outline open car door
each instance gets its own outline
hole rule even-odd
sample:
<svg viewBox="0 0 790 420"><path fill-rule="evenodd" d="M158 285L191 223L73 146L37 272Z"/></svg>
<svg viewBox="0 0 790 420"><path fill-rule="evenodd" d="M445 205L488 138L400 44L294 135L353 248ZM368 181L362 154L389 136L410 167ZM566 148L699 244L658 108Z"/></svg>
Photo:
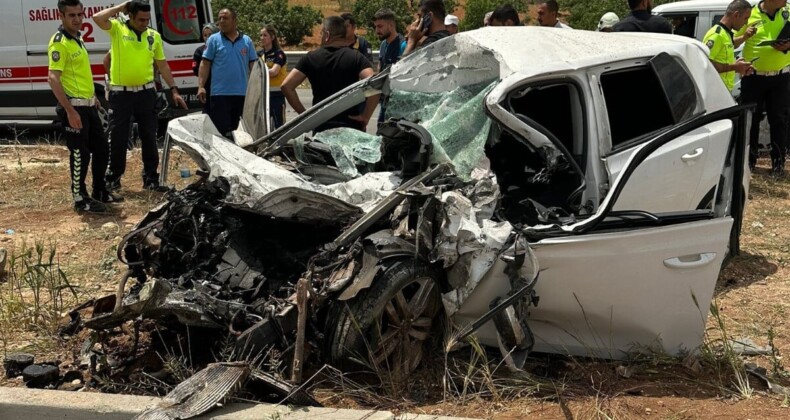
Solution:
<svg viewBox="0 0 790 420"><path fill-rule="evenodd" d="M744 176L746 107L735 107L696 117L644 143L631 155L595 214L573 224L536 226L525 228L542 271L534 291L540 300L529 316L528 323L535 337L534 351L620 359L634 351L647 348L674 355L686 350L693 351L701 344L709 306L722 263L728 252L737 250L743 199L742 180ZM632 181L645 182L644 171L653 172L655 161L650 158L687 142L689 137L712 125L730 127L725 151L709 158L718 160L719 180L712 206L701 210L690 210L683 205L663 212L651 212L639 207L639 202L630 202L625 210L620 202ZM511 289L506 276L494 276L483 280L456 316L456 322L463 324L485 312L492 296L502 295ZM482 344L497 346L494 328L481 328L476 334ZM654 188L649 182L660 183L662 178L648 178L644 188ZM700 182L697 178L686 182Z"/></svg>
<svg viewBox="0 0 790 420"><path fill-rule="evenodd" d="M675 355L685 350L694 351L702 342L706 318L721 265L740 230L745 133L746 107L736 107L692 119L644 144L629 160L596 214L588 219L561 229L574 235L542 239L532 245L543 272L535 290L542 300L529 318L536 340L535 350L619 359L636 350L647 347ZM689 135L711 125L732 126L726 153L708 157L720 160L720 179L712 208L703 210L668 209L664 212L647 212L634 202L628 203L628 210L623 210L620 200L632 181L644 182L644 172L655 170L649 157L687 141ZM687 179L686 182L698 183L700 179Z"/></svg>
<svg viewBox="0 0 790 420"><path fill-rule="evenodd" d="M238 129L233 132L236 143L242 147L251 144L256 140L265 137L271 130L272 125L269 111L270 107L269 102L269 82L268 69L263 58L259 58L253 66L248 82L243 111L241 120Z"/></svg>

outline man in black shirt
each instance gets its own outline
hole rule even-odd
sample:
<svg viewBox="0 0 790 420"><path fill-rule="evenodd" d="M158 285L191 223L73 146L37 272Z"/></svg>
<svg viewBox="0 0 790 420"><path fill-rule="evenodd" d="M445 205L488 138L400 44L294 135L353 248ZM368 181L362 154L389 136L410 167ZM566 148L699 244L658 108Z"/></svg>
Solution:
<svg viewBox="0 0 790 420"><path fill-rule="evenodd" d="M343 13L341 16L347 24L347 32L348 46L353 49L355 49L362 53L369 61L373 62L372 52L372 48L369 42L363 37L356 35L356 21L354 17L351 13Z"/></svg>
<svg viewBox="0 0 790 420"><path fill-rule="evenodd" d="M439 40L451 36L444 24L444 20L446 13L443 0L424 0L421 4L417 20L410 25L407 37L407 46L404 52L404 56L409 54L415 50L421 48Z"/></svg>
<svg viewBox="0 0 790 420"><path fill-rule="evenodd" d="M651 14L652 6L652 0L627 0L632 13L613 26L613 32L648 32L672 34L673 30L672 24L666 18Z"/></svg>
<svg viewBox="0 0 790 420"><path fill-rule="evenodd" d="M281 86L281 90L291 107L300 114L306 110L296 94L296 87L306 79L311 83L314 105L353 84L374 75L371 63L357 50L348 47L345 22L340 16L332 16L324 19L322 30L322 47L310 52L299 61L295 68L286 77ZM316 129L317 132L333 128L345 127L356 128L364 131L379 101L379 95L367 98L364 112L359 116L355 106L339 113Z"/></svg>

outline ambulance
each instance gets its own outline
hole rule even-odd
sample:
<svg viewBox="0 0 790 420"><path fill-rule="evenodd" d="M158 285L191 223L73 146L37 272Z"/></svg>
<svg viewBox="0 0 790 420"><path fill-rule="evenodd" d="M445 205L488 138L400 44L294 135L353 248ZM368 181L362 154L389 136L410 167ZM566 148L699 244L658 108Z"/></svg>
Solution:
<svg viewBox="0 0 790 420"><path fill-rule="evenodd" d="M56 0L0 0L0 120L54 119L56 100L48 84L48 62L47 49L50 38L55 33L61 22ZM180 92L191 110L201 109L197 96L197 78L192 71L192 57L197 47L203 44L201 29L204 24L213 20L209 0L151 0L151 26L162 35L164 52ZM110 46L109 36L94 23L92 18L95 13L119 3L111 0L83 0L85 17L82 26L81 34L91 58L91 65L99 99L104 101L105 83L105 72L102 61ZM164 119L172 118L182 112L171 106L159 116Z"/></svg>

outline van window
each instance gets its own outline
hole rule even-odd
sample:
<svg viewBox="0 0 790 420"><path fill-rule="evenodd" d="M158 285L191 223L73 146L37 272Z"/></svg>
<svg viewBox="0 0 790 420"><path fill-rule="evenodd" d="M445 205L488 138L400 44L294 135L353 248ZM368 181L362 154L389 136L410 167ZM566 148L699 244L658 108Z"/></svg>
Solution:
<svg viewBox="0 0 790 420"><path fill-rule="evenodd" d="M164 41L170 44L202 43L201 27L207 22L204 1L200 0L154 0L157 27Z"/></svg>
<svg viewBox="0 0 790 420"><path fill-rule="evenodd" d="M662 15L669 20L673 27L673 34L693 38L695 38L698 13L690 13L688 14L667 14Z"/></svg>
<svg viewBox="0 0 790 420"><path fill-rule="evenodd" d="M647 64L601 74L601 85L606 105L612 139L612 150L642 139L649 134L681 122L693 116L698 104L698 98L695 86L690 76L682 65L674 58L662 52Z"/></svg>

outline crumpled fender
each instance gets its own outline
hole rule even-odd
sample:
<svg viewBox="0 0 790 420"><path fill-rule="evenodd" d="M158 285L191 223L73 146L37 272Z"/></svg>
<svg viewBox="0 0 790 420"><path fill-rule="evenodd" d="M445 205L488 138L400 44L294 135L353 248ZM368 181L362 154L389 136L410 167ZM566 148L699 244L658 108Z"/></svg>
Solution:
<svg viewBox="0 0 790 420"><path fill-rule="evenodd" d="M385 267L384 262L393 259L415 258L427 260L427 255L421 255L416 246L412 243L404 239L394 236L393 230L382 230L363 238L362 258L362 267L336 299L343 302L352 299L361 291L370 287L374 279ZM348 265L358 263L359 257L348 263Z"/></svg>

